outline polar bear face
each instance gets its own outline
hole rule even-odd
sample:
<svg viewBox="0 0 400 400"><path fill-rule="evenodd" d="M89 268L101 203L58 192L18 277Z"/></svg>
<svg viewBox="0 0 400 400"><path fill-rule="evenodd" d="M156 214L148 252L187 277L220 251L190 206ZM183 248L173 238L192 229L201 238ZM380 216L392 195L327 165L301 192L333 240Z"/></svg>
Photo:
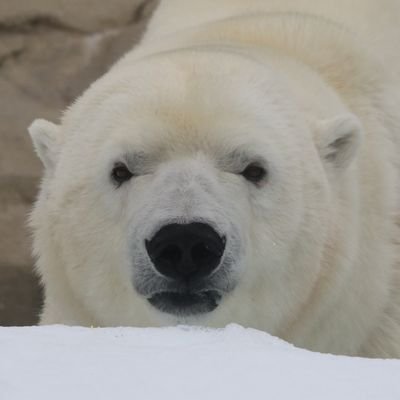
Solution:
<svg viewBox="0 0 400 400"><path fill-rule="evenodd" d="M97 325L130 325L139 326L190 323L220 326L232 322L276 332L298 312L320 274L322 258L332 216L332 195L354 157L360 135L359 125L352 115L344 115L324 121L312 121L304 114L281 76L266 66L229 54L197 54L182 51L140 61L128 71L118 66L93 86L67 113L61 127L38 119L30 129L36 149L46 168L42 191L32 216L35 233L35 250L39 257L38 267L46 288L45 319L51 323L51 308L58 307L57 314L77 323L86 323L73 318L77 306Z"/></svg>

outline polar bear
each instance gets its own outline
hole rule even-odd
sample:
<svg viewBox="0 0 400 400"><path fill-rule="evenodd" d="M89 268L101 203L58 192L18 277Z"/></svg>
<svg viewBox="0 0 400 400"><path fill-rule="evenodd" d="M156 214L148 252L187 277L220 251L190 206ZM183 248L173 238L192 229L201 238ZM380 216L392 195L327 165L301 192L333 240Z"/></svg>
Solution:
<svg viewBox="0 0 400 400"><path fill-rule="evenodd" d="M140 45L126 55L68 109L59 125L40 119L33 122L29 130L45 169L40 193L31 216L37 269L45 288L45 301L40 323L94 326L158 326L190 324L220 327L233 322L268 332L304 348L329 353L374 357L400 357L400 286L398 228L395 221L399 206L400 58L398 51L400 6L397 0L336 0L334 4L313 0L251 0L163 0L159 6Z"/></svg>

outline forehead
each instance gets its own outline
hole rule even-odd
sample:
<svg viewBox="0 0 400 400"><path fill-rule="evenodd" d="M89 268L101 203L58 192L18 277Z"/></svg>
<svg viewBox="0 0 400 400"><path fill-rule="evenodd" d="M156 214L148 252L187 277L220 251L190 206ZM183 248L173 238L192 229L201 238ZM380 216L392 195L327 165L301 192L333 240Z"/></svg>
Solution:
<svg viewBox="0 0 400 400"><path fill-rule="evenodd" d="M95 134L99 142L113 143L113 146L134 147L139 151L167 147L176 151L229 145L233 147L241 145L241 142L281 140L278 132L289 129L293 123L292 106L283 89L278 86L277 79L266 67L239 57L223 54L197 54L187 53L153 58L139 63L128 74L124 69L110 72L119 77L112 82L106 82L102 101L94 104L89 113L91 117L86 119L89 124L87 131Z"/></svg>

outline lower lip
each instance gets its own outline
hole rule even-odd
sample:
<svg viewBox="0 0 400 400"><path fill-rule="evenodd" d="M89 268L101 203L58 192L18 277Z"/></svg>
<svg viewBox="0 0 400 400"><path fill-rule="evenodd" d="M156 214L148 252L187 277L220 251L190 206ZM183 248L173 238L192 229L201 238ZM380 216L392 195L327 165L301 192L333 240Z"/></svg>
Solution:
<svg viewBox="0 0 400 400"><path fill-rule="evenodd" d="M160 311L166 313L178 316L193 316L210 312L217 308L222 295L216 291L210 290L201 292L193 293L161 292L154 295L150 298L148 300L151 305Z"/></svg>

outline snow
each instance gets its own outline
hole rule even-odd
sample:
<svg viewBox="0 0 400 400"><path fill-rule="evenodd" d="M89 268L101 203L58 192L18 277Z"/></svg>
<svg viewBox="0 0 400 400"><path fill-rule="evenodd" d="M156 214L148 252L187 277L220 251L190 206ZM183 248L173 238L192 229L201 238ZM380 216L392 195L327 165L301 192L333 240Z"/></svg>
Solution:
<svg viewBox="0 0 400 400"><path fill-rule="evenodd" d="M283 400L288 399L383 400L400 399L400 360L374 360L321 354L299 349L265 333L230 324L227 328L215 330L191 327L159 328L87 328L58 326L15 328L0 328L0 399L4 400L123 399L143 400L148 399L176 400L217 399L264 399Z"/></svg>

